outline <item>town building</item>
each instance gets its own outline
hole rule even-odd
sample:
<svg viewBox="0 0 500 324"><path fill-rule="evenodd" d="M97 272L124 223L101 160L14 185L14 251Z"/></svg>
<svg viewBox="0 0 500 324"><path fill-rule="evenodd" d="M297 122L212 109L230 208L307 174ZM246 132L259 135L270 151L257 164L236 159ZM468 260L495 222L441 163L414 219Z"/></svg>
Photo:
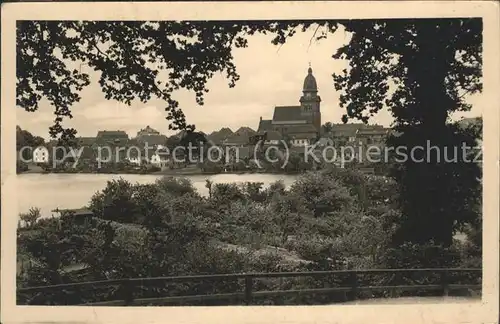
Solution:
<svg viewBox="0 0 500 324"><path fill-rule="evenodd" d="M76 140L79 147L87 146L91 147L95 146L96 142L96 138L94 137L78 137Z"/></svg>
<svg viewBox="0 0 500 324"><path fill-rule="evenodd" d="M368 125L361 123L351 123L347 124L333 124L330 132L323 134L323 137L332 139L335 146L358 145L366 145L381 144L385 143L385 140L389 133L389 129L385 128L380 125Z"/></svg>
<svg viewBox="0 0 500 324"><path fill-rule="evenodd" d="M258 130L259 134L271 131L278 131L282 136L290 139L294 145L306 145L316 140L319 136L321 128L321 114L320 107L321 99L318 93L317 83L311 67L308 68L308 73L303 82L302 94L299 100L300 105L292 106L276 106L274 112L272 120L260 119Z"/></svg>
<svg viewBox="0 0 500 324"><path fill-rule="evenodd" d="M264 142L264 144L269 145L278 145L283 139L282 135L279 132L275 131L270 131L265 133Z"/></svg>
<svg viewBox="0 0 500 324"><path fill-rule="evenodd" d="M117 130L119 131L98 131L96 138L96 142L100 145L112 145L110 144L119 145L125 145L129 142L129 137L127 133L124 131Z"/></svg>
<svg viewBox="0 0 500 324"><path fill-rule="evenodd" d="M169 157L167 153L157 152L156 152L152 154L149 159L149 163L154 166L161 168L167 167L169 165L170 161Z"/></svg>
<svg viewBox="0 0 500 324"><path fill-rule="evenodd" d="M47 148L42 146L39 146L33 150L33 162L36 163L48 163L49 161L49 152Z"/></svg>
<svg viewBox="0 0 500 324"><path fill-rule="evenodd" d="M224 140L222 142L223 145L227 146L242 147L248 145L251 141L253 136L257 133L252 129L248 127L241 127L236 131L232 134L231 134Z"/></svg>
<svg viewBox="0 0 500 324"><path fill-rule="evenodd" d="M96 138L96 143L94 146L99 153L99 158L100 162L109 163L109 162L116 163L125 160L126 156L126 149L129 144L129 135L124 131L118 130L116 131L98 131Z"/></svg>
<svg viewBox="0 0 500 324"><path fill-rule="evenodd" d="M356 140L362 145L381 145L385 143L386 138L389 133L389 130L379 125L374 125L370 127L363 127L358 129L356 133Z"/></svg>
<svg viewBox="0 0 500 324"><path fill-rule="evenodd" d="M160 132L152 128L148 125L143 129L139 130L136 137L146 136L153 135L160 135Z"/></svg>
<svg viewBox="0 0 500 324"><path fill-rule="evenodd" d="M332 138L325 137L321 137L317 142L316 144L319 148L320 147L334 146L335 143L334 142Z"/></svg>
<svg viewBox="0 0 500 324"><path fill-rule="evenodd" d="M56 215L60 217L63 216L67 217L71 217L75 225L89 225L92 223L92 219L95 217L94 213L90 210L86 208L80 208L76 209L56 209L52 211Z"/></svg>
<svg viewBox="0 0 500 324"><path fill-rule="evenodd" d="M217 131L212 132L211 134L207 136L207 140L213 145L218 145L222 144L224 140L226 140L229 136L233 134L233 132L230 128L224 127Z"/></svg>
<svg viewBox="0 0 500 324"><path fill-rule="evenodd" d="M135 138L136 141L139 145L144 146L149 146L156 147L162 145L166 145L167 139L168 138L164 135L160 134L160 132L152 128L149 125L145 128L140 130Z"/></svg>

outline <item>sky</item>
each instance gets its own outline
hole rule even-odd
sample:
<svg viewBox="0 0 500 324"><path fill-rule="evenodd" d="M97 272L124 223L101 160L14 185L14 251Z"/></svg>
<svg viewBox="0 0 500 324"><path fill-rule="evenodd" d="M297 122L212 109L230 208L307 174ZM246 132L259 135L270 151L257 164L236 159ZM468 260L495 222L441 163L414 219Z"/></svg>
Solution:
<svg viewBox="0 0 500 324"><path fill-rule="evenodd" d="M174 98L178 100L189 124L195 124L197 130L207 133L227 127L235 131L238 127L247 126L257 130L260 116L264 119L271 119L275 105L298 105L304 79L310 63L318 85L319 94L322 99L321 105L322 123L329 122L340 123L344 110L339 105L339 93L334 88L332 73L339 73L346 67L348 62L341 60L336 60L331 57L339 47L348 42L350 35L340 29L334 34L323 40L311 42L315 28L313 27L304 32L299 32L280 47L271 44L272 36L259 34L248 37L249 46L245 49L233 49L234 62L241 77L234 88L229 88L228 81L223 75L217 74L208 82L209 93L205 94L205 103L202 107L196 103L194 93L182 89L174 93ZM95 136L99 130L123 130L133 137L142 128L149 126L168 136L175 132L169 130L163 102L156 100L145 103L136 102L129 106L113 101L106 100L97 82L98 78L95 71L88 69L92 83L81 92L82 100L72 107L73 119L65 119L63 126L77 129L77 136ZM53 109L48 102L43 101L38 112L27 112L17 108L18 125L36 135L49 139L48 129L53 123ZM481 116L485 101L482 95L476 95L466 100L473 104L472 111L454 117ZM369 122L390 127L393 118L385 108Z"/></svg>

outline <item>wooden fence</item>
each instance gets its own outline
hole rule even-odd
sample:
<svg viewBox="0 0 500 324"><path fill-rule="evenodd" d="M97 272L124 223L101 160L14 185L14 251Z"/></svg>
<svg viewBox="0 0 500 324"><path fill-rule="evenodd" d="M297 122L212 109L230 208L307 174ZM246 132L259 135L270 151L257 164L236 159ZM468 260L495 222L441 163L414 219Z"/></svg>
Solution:
<svg viewBox="0 0 500 324"><path fill-rule="evenodd" d="M52 292L77 293L86 287L93 289L112 286L117 287L119 292L117 300L80 304L92 306L136 306L152 304L185 303L240 299L245 304L250 305L255 298L313 294L342 293L350 294L354 300L359 292L388 292L437 291L443 296L448 296L451 291L468 289L481 290L481 269L459 268L430 268L428 269L385 269L300 272L282 272L260 273L200 275L167 277L122 279L43 286L17 289L17 294L46 294ZM242 280L244 284L242 291L201 295L192 295L146 298L135 298L138 287L160 285L167 283L181 283L202 281L214 283L232 281ZM255 291L254 286L256 279L308 277L322 280L340 276L348 277L348 286L342 286L304 289ZM359 278L364 275L392 275L392 282L417 275L428 277L433 276L438 279L431 284L420 284L415 281L411 284L375 285L364 285L360 283ZM463 283L463 278L470 278L469 283Z"/></svg>

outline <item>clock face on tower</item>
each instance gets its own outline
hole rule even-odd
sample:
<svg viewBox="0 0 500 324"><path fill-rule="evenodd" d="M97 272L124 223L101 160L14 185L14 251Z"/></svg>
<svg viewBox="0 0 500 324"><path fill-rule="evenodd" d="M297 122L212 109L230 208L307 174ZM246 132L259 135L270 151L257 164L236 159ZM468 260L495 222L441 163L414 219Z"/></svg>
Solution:
<svg viewBox="0 0 500 324"><path fill-rule="evenodd" d="M307 92L309 93L306 93L306 98L311 98L311 93Z"/></svg>

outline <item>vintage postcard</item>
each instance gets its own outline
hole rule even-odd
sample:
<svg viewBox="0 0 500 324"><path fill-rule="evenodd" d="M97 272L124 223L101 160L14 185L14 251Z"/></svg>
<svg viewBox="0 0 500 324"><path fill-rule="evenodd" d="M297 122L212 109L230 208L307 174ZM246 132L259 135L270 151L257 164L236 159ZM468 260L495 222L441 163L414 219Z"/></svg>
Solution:
<svg viewBox="0 0 500 324"><path fill-rule="evenodd" d="M447 2L359 2L260 2L76 2L10 3L2 5L1 178L2 235L1 322L170 323L425 323L498 323L499 287L499 135L500 37L499 3L491 1Z"/></svg>

